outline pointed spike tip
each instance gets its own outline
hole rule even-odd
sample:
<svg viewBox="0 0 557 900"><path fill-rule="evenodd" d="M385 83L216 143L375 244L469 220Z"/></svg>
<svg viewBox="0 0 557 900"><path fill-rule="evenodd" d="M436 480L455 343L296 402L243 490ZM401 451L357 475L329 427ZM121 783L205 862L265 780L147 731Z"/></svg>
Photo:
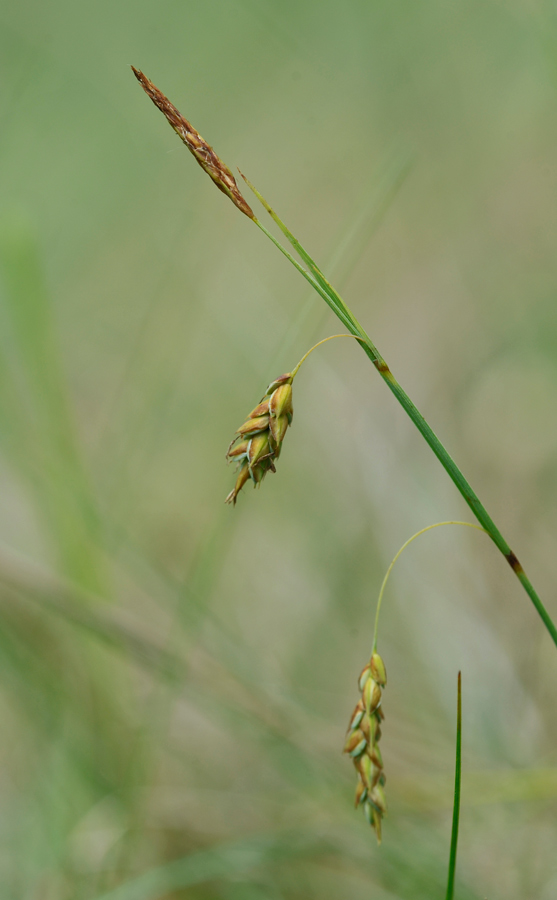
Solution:
<svg viewBox="0 0 557 900"><path fill-rule="evenodd" d="M255 215L240 191L233 174L209 145L189 122L158 88L146 77L142 71L131 66L133 73L146 93L157 107L163 114L171 126L195 158L198 163L211 178L217 187L231 199L235 206L249 218L255 221Z"/></svg>

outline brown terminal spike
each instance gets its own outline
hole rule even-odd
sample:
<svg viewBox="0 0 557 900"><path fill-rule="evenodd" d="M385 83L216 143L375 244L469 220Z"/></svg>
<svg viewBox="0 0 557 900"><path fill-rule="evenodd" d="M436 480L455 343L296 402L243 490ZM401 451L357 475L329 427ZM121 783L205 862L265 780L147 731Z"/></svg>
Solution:
<svg viewBox="0 0 557 900"><path fill-rule="evenodd" d="M255 220L255 215L239 190L237 183L231 171L216 154L212 148L159 89L139 70L132 66L134 74L148 96L164 115L171 126L204 170L208 174L219 189L229 197L239 210L251 219Z"/></svg>

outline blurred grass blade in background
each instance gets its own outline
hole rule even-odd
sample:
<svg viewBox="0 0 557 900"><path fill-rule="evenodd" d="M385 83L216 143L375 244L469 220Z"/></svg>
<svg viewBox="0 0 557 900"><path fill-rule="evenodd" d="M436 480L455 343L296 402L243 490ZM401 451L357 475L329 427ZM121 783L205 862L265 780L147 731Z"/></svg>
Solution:
<svg viewBox="0 0 557 900"><path fill-rule="evenodd" d="M0 223L0 364L4 375L0 389L0 416L4 424L1 440L13 467L23 476L34 495L43 518L52 548L58 556L64 573L83 588L99 593L104 587L104 578L99 545L99 522L80 451L52 319L52 313L34 230L23 215L14 215Z"/></svg>
<svg viewBox="0 0 557 900"><path fill-rule="evenodd" d="M260 866L269 866L276 860L292 860L299 856L315 857L333 851L327 842L309 838L303 831L295 834L262 836L216 846L210 849L197 852L150 871L113 890L98 896L95 900L160 900L170 892L220 880L230 881Z"/></svg>

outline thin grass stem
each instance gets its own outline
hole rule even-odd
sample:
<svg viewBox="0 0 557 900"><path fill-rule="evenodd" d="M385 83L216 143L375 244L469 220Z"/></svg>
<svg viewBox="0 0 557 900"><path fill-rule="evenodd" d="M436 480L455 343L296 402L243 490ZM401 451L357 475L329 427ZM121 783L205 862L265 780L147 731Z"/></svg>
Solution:
<svg viewBox="0 0 557 900"><path fill-rule="evenodd" d="M338 338L346 337L353 338L357 340L363 340L360 338L358 338L351 334L336 334L323 339L318 342L311 347L304 355L292 371L292 378L294 378L297 373L302 365L311 353L320 346L325 343L333 339Z"/></svg>
<svg viewBox="0 0 557 900"><path fill-rule="evenodd" d="M452 827L448 875L446 896L446 900L453 900L454 896L454 890L460 811L461 773L461 750L462 728L461 677L460 670L458 674L457 691L457 721L456 744L455 780Z"/></svg>
<svg viewBox="0 0 557 900"><path fill-rule="evenodd" d="M423 528L411 536L400 548L392 560L387 570L381 586L378 598L375 619L374 632L372 648L372 654L376 652L377 644L378 626L383 597L388 580L395 564L405 549L417 538L423 534L436 528L447 525L460 525L473 528L488 534L487 530L477 524L462 521L450 520L432 524Z"/></svg>

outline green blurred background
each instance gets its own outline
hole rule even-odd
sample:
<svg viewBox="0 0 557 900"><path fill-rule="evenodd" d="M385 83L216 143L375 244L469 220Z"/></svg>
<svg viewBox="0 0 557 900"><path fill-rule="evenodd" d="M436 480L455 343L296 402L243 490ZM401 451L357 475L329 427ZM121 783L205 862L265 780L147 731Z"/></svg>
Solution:
<svg viewBox="0 0 557 900"><path fill-rule="evenodd" d="M390 808L381 849L353 803L354 770L340 752L360 670L369 652L375 601L389 559L413 532L436 520L471 517L455 488L362 353L348 340L327 344L312 356L295 382L295 418L275 475L256 493L246 488L234 510L222 504L234 480L223 459L228 442L271 379L292 368L313 341L340 330L338 322L270 243L208 180L137 85L128 65L144 69L229 164L246 172L327 272L458 462L525 566L554 617L557 569L557 304L557 13L549 1L350 0L72 3L23 1L0 10L0 489L0 885L5 900L302 900L424 900L444 895L451 815L457 669L463 669L465 770L456 896L464 900L556 897L557 775L555 696L557 653L518 582L486 537L469 529L438 529L413 544L395 569L385 600L379 645L389 673L382 744Z"/></svg>

